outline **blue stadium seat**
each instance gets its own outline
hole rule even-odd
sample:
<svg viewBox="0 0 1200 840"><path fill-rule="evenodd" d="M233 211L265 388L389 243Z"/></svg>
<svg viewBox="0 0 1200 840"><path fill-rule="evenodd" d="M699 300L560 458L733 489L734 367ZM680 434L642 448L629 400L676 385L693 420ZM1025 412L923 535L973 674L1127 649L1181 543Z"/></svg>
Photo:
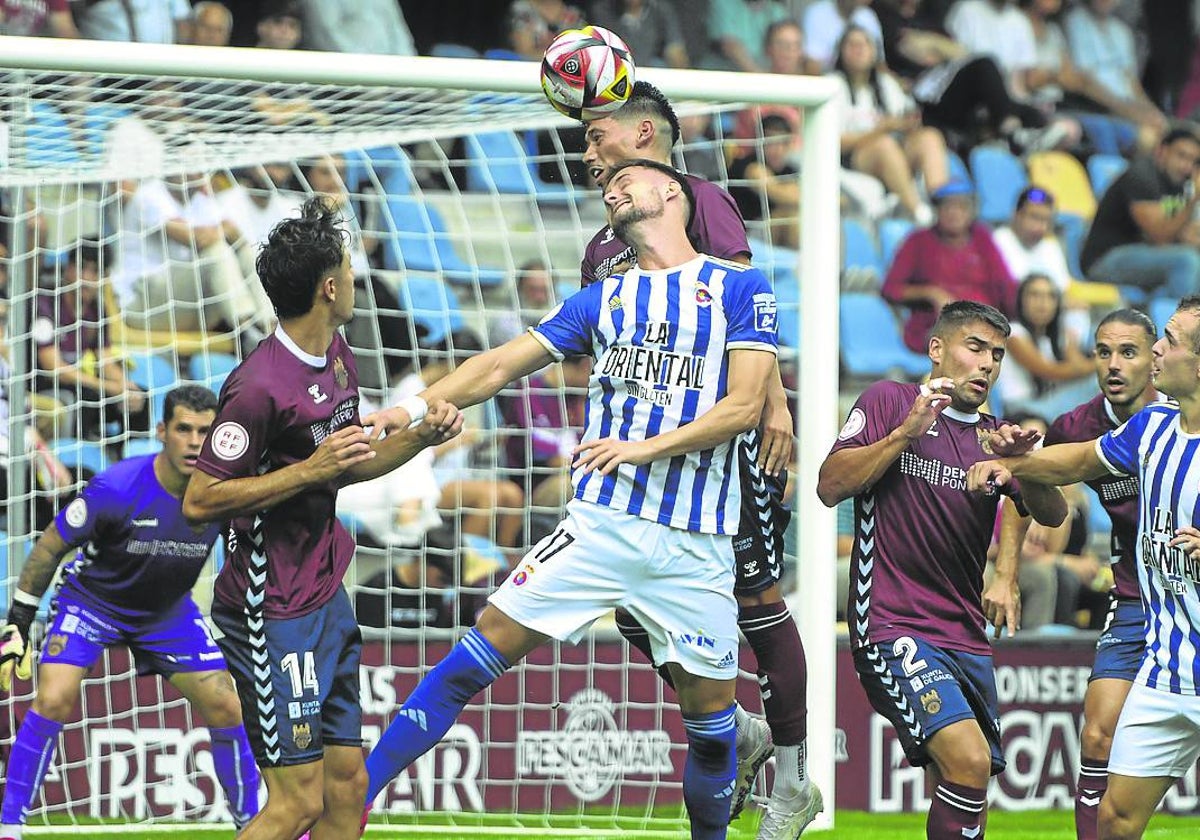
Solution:
<svg viewBox="0 0 1200 840"><path fill-rule="evenodd" d="M960 156L956 153L952 151L947 151L948 174L951 181L959 180L974 184L970 171Z"/></svg>
<svg viewBox="0 0 1200 840"><path fill-rule="evenodd" d="M880 255L871 231L860 222L852 218L843 218L842 223L843 252L842 271L855 271L872 273L879 278L883 277L884 271Z"/></svg>
<svg viewBox="0 0 1200 840"><path fill-rule="evenodd" d="M129 458L159 452L163 445L153 437L142 435L134 435L132 434L127 436L123 446L122 455L123 458Z"/></svg>
<svg viewBox="0 0 1200 840"><path fill-rule="evenodd" d="M468 189L478 192L497 192L503 194L531 195L540 202L551 204L567 204L573 201L574 192L564 185L547 183L538 176L521 141L513 131L504 130L470 135L466 137Z"/></svg>
<svg viewBox="0 0 1200 840"><path fill-rule="evenodd" d="M167 392L178 385L178 375L173 363L164 355L147 352L126 352L125 357L127 378L148 393L151 399L151 424L157 423L161 419L163 403Z"/></svg>
<svg viewBox="0 0 1200 840"><path fill-rule="evenodd" d="M69 166L78 164L82 161L73 135L64 115L54 104L42 101L34 101L30 108L29 120L25 129L25 164L32 167L47 166Z"/></svg>
<svg viewBox="0 0 1200 840"><path fill-rule="evenodd" d="M347 154L347 185L351 192L364 192L375 188L376 179L385 196L400 195L408 195L412 193L414 178L410 161L406 153L397 146L382 146Z"/></svg>
<svg viewBox="0 0 1200 840"><path fill-rule="evenodd" d="M131 116L133 111L123 106L103 104L95 104L87 107L84 112L83 121L83 139L88 153L99 158L103 155L105 139L114 122L120 119Z"/></svg>
<svg viewBox="0 0 1200 840"><path fill-rule="evenodd" d="M458 301L453 291L444 283L439 280L409 273L398 288L401 302L411 315L415 324L425 327L428 332L423 340L424 344L432 346L440 343L452 332L463 327L465 323Z"/></svg>
<svg viewBox="0 0 1200 840"><path fill-rule="evenodd" d="M444 221L435 207L410 197L402 196L389 196L386 202L385 224L390 223L389 234L384 241L384 265L390 270L426 271L440 273L449 281L469 284L475 282L484 287L494 287L506 282L506 272L498 269L472 266L460 257L454 248Z"/></svg>
<svg viewBox="0 0 1200 840"><path fill-rule="evenodd" d="M238 358L232 354L220 353L207 353L191 356L188 367L188 375L191 380L201 383L213 390L219 392L228 376L238 364Z"/></svg>
<svg viewBox="0 0 1200 840"><path fill-rule="evenodd" d="M71 438L59 438L52 442L53 452L65 466L77 472L84 469L94 474L103 471L109 464L102 445L98 442L82 440Z"/></svg>
<svg viewBox="0 0 1200 840"><path fill-rule="evenodd" d="M1166 323L1178 308L1179 300L1175 298L1158 296L1150 299L1148 306L1148 314L1157 326L1160 335L1162 335Z"/></svg>
<svg viewBox="0 0 1200 840"><path fill-rule="evenodd" d="M1080 263L1080 255L1087 230L1087 224L1083 218L1073 214L1061 213L1056 216L1056 224L1061 234L1060 240L1065 251L1071 276L1081 280L1085 279Z"/></svg>
<svg viewBox="0 0 1200 840"><path fill-rule="evenodd" d="M979 201L979 218L992 224L1004 222L1012 216L1019 194L1028 184L1028 178L1022 162L1007 150L992 146L978 146L970 152L970 162L977 186Z"/></svg>
<svg viewBox="0 0 1200 840"><path fill-rule="evenodd" d="M799 283L795 274L781 271L776 273L773 287L775 292L778 309L777 321L779 342L785 346L798 349L800 344L800 313L799 309L800 297Z"/></svg>
<svg viewBox="0 0 1200 840"><path fill-rule="evenodd" d="M1096 198L1100 199L1114 180L1125 171L1128 166L1128 162L1123 156L1095 154L1087 160L1087 170Z"/></svg>
<svg viewBox="0 0 1200 840"><path fill-rule="evenodd" d="M480 54L477 50L467 45L447 42L440 42L432 46L430 51L430 55L435 57L456 58L479 58Z"/></svg>
<svg viewBox="0 0 1200 840"><path fill-rule="evenodd" d="M879 234L882 260L885 274L890 267L900 246L915 228L914 223L904 219L889 218L879 221Z"/></svg>
<svg viewBox="0 0 1200 840"><path fill-rule="evenodd" d="M928 373L930 364L928 357L912 352L903 343L898 324L890 306L875 293L842 293L839 303L842 363L848 374L864 377L878 377L890 375L897 370L910 377L918 377Z"/></svg>

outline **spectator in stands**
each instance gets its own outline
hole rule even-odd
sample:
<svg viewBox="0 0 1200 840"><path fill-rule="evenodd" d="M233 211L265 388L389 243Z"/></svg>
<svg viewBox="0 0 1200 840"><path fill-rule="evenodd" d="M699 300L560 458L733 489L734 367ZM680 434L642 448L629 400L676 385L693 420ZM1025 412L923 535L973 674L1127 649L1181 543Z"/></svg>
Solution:
<svg viewBox="0 0 1200 840"><path fill-rule="evenodd" d="M378 201L363 195L357 201L351 197L346 182L347 171L345 159L341 154L328 154L305 167L304 176L312 192L325 195L342 218L350 235L348 246L352 268L357 276L368 273L371 264L370 259L380 245L376 233L380 228Z"/></svg>
<svg viewBox="0 0 1200 840"><path fill-rule="evenodd" d="M1176 298L1200 291L1200 234L1192 217L1200 196L1196 188L1200 170L1200 135L1190 127L1179 127L1168 131L1152 157L1139 157L1110 186L1101 199L1081 253L1081 265L1087 279L1140 287L1152 293L1159 291Z"/></svg>
<svg viewBox="0 0 1200 840"><path fill-rule="evenodd" d="M103 40L169 44L190 42L191 9L188 0L96 0L77 4L76 13L79 30L84 38Z"/></svg>
<svg viewBox="0 0 1200 840"><path fill-rule="evenodd" d="M148 402L142 389L128 379L123 361L110 346L101 311L100 288L101 251L96 246L77 244L63 254L61 282L56 288L39 292L31 333L34 341L37 371L35 390L74 414L75 421L69 425L75 436L96 439L103 437L107 424L112 421L129 430L148 431L150 427Z"/></svg>
<svg viewBox="0 0 1200 840"><path fill-rule="evenodd" d="M455 561L459 551L456 545L444 550L404 552L402 559L369 578L357 588L354 598L356 619L363 627L418 629L429 627L454 627L457 620L457 600L455 589Z"/></svg>
<svg viewBox="0 0 1200 840"><path fill-rule="evenodd" d="M257 48L291 50L299 47L303 35L302 16L296 0L270 0L263 4L261 16L256 26Z"/></svg>
<svg viewBox="0 0 1200 840"><path fill-rule="evenodd" d="M767 63L766 72L784 75L803 75L820 72L819 67L807 58L804 46L804 32L795 20L786 18L772 23L764 33L763 48ZM739 111L736 116L733 136L741 140L758 140L763 116L779 115L787 120L795 139L794 148L799 149L802 124L802 113L799 107L787 105L758 105Z"/></svg>
<svg viewBox="0 0 1200 840"><path fill-rule="evenodd" d="M786 119L777 115L768 115L762 118L761 133L763 141L729 166L730 191L748 228L760 221L766 222L772 244L796 249L799 245L800 188L797 177L798 170L789 158L793 137Z"/></svg>
<svg viewBox="0 0 1200 840"><path fill-rule="evenodd" d="M463 433L458 436L456 446L439 446L433 449L440 492L438 506L443 518L461 517L458 528L463 533L486 537L505 549L517 549L522 529L524 494L520 487L511 481L496 478L494 473L474 469L472 450L484 441L480 434L485 425L483 405L467 410ZM467 334L455 334L452 348L446 352L427 352L418 371L412 372L398 382L387 400L390 404L421 392L451 372L457 363L482 349L480 342Z"/></svg>
<svg viewBox="0 0 1200 840"><path fill-rule="evenodd" d="M304 46L308 49L321 51L416 56L414 41L397 0L297 0L303 19Z"/></svg>
<svg viewBox="0 0 1200 840"><path fill-rule="evenodd" d="M292 178L291 165L284 163L268 163L233 171L234 182L215 196L221 212L221 223L225 238L237 255L244 277L256 276L255 261L259 245L265 242L270 231L282 220L296 213L300 203L297 195L288 191Z"/></svg>
<svg viewBox="0 0 1200 840"><path fill-rule="evenodd" d="M986 226L976 221L977 208L973 189L968 182L952 180L932 194L937 219L932 227L915 230L901 245L881 289L882 296L891 303L908 309L909 315L904 326L904 341L915 353L927 352L930 331L943 305L956 300L970 300L992 305L1009 315L1015 311L1016 285Z"/></svg>
<svg viewBox="0 0 1200 840"><path fill-rule="evenodd" d="M728 67L747 72L761 72L768 66L763 47L767 31L772 24L787 18L787 10L777 3L766 0L719 0L711 6L708 24L710 39L716 44Z"/></svg>
<svg viewBox="0 0 1200 840"><path fill-rule="evenodd" d="M546 265L542 260L534 258L523 263L518 270L515 284L516 310L500 309L489 311L489 323L488 336L491 347L496 347L524 333L527 329L536 325L554 304L555 294L553 281Z"/></svg>
<svg viewBox="0 0 1200 840"><path fill-rule="evenodd" d="M710 181L723 182L727 180L726 162L723 144L712 135L715 123L713 114L698 113L680 117L680 145L674 150L678 169Z"/></svg>
<svg viewBox="0 0 1200 840"><path fill-rule="evenodd" d="M1113 96L1092 74L1076 68L1061 27L1054 19L1062 8L1062 0L1019 0L1032 29L1036 49L1034 65L1025 76L1032 102L1039 107L1053 108L1065 116L1069 116L1082 126L1093 148L1103 154L1122 154L1131 151L1143 137L1148 149L1153 149L1158 135L1151 125L1137 126L1138 114L1129 108L1126 102Z"/></svg>
<svg viewBox="0 0 1200 840"><path fill-rule="evenodd" d="M229 9L221 3L213 0L203 0L193 6L191 24L191 43L195 45L217 47L225 47L230 45L233 22L233 17Z"/></svg>
<svg viewBox="0 0 1200 840"><path fill-rule="evenodd" d="M80 35L70 11L67 0L0 0L0 35L25 36L48 36L79 39Z"/></svg>
<svg viewBox="0 0 1200 840"><path fill-rule="evenodd" d="M1034 272L1023 279L1017 291L1017 311L1012 320L1006 360L996 384L995 393L1005 416L1017 410L1031 412L1043 417L1055 417L1091 397L1094 391L1094 364L1080 348L1085 337L1065 324L1062 294L1050 278Z"/></svg>
<svg viewBox="0 0 1200 840"><path fill-rule="evenodd" d="M514 0L508 10L508 44L517 57L540 61L546 49L557 34L566 29L578 28L586 24L587 20L581 9L560 0Z"/></svg>
<svg viewBox="0 0 1200 840"><path fill-rule="evenodd" d="M875 45L875 55L882 51L883 35L880 20L870 6L870 0L818 0L807 7L803 20L803 27L807 40L807 51L809 59L819 68L819 72L827 72L833 68L838 58L840 43L848 26L853 25L863 30Z"/></svg>
<svg viewBox="0 0 1200 840"><path fill-rule="evenodd" d="M894 194L911 217L920 225L929 225L933 219L932 211L919 194L914 172L920 173L927 189L933 192L948 181L947 149L940 130L922 125L919 111L895 79L878 60L876 42L865 29L852 25L846 28L837 51L834 71L829 75L839 83L835 99L840 113L842 165L878 178Z"/></svg>
<svg viewBox="0 0 1200 840"><path fill-rule="evenodd" d="M1064 27L1075 67L1091 75L1110 98L1121 116L1144 127L1143 148L1153 148L1155 141L1168 131L1168 119L1147 96L1139 80L1138 60L1134 34L1128 25L1112 14L1117 0L1084 0L1068 12L1064 20Z"/></svg>
<svg viewBox="0 0 1200 840"><path fill-rule="evenodd" d="M950 145L963 150L987 139L1005 139L1018 153L1056 147L1063 139L1061 129L1047 130L1047 117L1035 107L1017 102L1011 97L1001 69L990 55L972 53L945 33L942 15L924 8L922 0L875 0L874 4L883 32L884 55L887 66L896 73L920 106L925 124L941 129Z"/></svg>
<svg viewBox="0 0 1200 840"><path fill-rule="evenodd" d="M592 4L592 21L617 33L626 43L635 58L637 66L666 66L683 69L691 66L679 21L674 12L660 0L598 0Z"/></svg>

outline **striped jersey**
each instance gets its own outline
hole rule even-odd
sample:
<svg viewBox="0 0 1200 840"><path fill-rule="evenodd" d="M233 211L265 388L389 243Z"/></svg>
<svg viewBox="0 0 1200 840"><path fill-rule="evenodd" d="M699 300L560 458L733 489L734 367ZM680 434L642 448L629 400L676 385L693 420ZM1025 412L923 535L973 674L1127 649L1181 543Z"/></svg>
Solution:
<svg viewBox="0 0 1200 840"><path fill-rule="evenodd" d="M555 358L584 354L594 357L583 441L615 437L621 440L644 440L686 425L710 410L727 392L728 351L738 348L776 352L776 301L766 277L757 269L700 255L685 264L666 270L646 271L637 266L590 285L556 307L531 332ZM676 528L712 534L736 534L739 525L740 481L735 447L731 440L712 448L641 465L623 464L608 476L573 470L574 497Z"/></svg>
<svg viewBox="0 0 1200 840"><path fill-rule="evenodd" d="M1200 436L1187 434L1180 429L1179 407L1172 403L1155 403L1140 411L1120 427L1105 434L1096 441L1098 456L1111 472L1137 477L1141 491L1137 546L1138 576L1146 616L1146 652L1136 681L1149 687L1177 694L1200 695L1200 656L1200 562L1189 557L1181 548L1168 545L1179 528L1200 523Z"/></svg>

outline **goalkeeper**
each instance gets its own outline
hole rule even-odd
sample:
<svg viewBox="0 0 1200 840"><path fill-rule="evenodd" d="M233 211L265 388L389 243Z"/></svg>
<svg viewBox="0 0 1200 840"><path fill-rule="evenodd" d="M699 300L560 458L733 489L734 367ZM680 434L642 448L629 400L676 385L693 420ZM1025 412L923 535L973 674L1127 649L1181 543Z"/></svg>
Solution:
<svg viewBox="0 0 1200 840"><path fill-rule="evenodd" d="M241 707L225 662L190 594L220 532L216 523L194 531L182 516L181 501L202 444L215 417L216 397L210 390L190 384L168 392L157 434L164 447L158 454L129 458L98 474L41 535L24 563L7 621L0 636L0 692L10 692L14 675L24 680L31 676L32 656L29 632L39 603L63 557L77 548L56 592L39 667L36 696L21 725L10 753L0 820L0 840L19 840L26 818L52 760L59 733L79 699L83 678L108 646L128 645L141 673L158 672L180 691L210 726L213 765L239 829L258 812L259 777L242 722Z"/></svg>

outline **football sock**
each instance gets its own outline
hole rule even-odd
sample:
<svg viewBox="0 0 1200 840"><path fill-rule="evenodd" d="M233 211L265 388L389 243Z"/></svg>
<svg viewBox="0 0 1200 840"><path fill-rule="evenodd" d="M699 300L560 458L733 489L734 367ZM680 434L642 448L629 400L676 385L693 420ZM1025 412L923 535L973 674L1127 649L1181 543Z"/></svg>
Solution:
<svg viewBox="0 0 1200 840"><path fill-rule="evenodd" d="M27 813L37 795L55 753L58 735L64 724L42 717L31 709L26 714L12 746L6 771L3 803L0 807L0 824L7 826L24 825Z"/></svg>
<svg viewBox="0 0 1200 840"><path fill-rule="evenodd" d="M647 660L653 663L653 656L649 636L647 632L629 612L619 608L616 612L616 622L618 630L625 639L645 656ZM659 675L666 684L674 691L674 684L667 667L663 665L656 669Z"/></svg>
<svg viewBox="0 0 1200 840"><path fill-rule="evenodd" d="M927 840L983 840L987 803L987 789L970 787L942 780L936 787L927 819Z"/></svg>
<svg viewBox="0 0 1200 840"><path fill-rule="evenodd" d="M240 725L226 728L209 727L214 769L226 797L229 809L236 827L240 830L259 812L259 778L258 769L244 727Z"/></svg>
<svg viewBox="0 0 1200 840"><path fill-rule="evenodd" d="M776 747L802 744L806 740L807 718L806 694L807 686L807 665L803 646L796 624L785 602L740 607L738 625L755 655L758 665L758 674L765 715Z"/></svg>
<svg viewBox="0 0 1200 840"><path fill-rule="evenodd" d="M366 765L369 777L369 785L366 802L371 803L385 786L416 759L440 741L470 699L504 673L511 665L476 629L471 629L449 653L416 687L367 758Z"/></svg>
<svg viewBox="0 0 1200 840"><path fill-rule="evenodd" d="M690 820L692 840L721 840L726 837L736 768L734 705L715 713L682 716L689 746L683 777L683 793Z"/></svg>
<svg viewBox="0 0 1200 840"><path fill-rule="evenodd" d="M800 793L809 782L807 775L806 760L806 741L796 745L776 745L774 756L776 763L775 777L772 790L772 797L790 800Z"/></svg>
<svg viewBox="0 0 1200 840"><path fill-rule="evenodd" d="M1108 778L1107 761L1081 756L1079 776L1075 801L1075 823L1077 840L1098 840L1098 811L1100 802L1107 787Z"/></svg>

